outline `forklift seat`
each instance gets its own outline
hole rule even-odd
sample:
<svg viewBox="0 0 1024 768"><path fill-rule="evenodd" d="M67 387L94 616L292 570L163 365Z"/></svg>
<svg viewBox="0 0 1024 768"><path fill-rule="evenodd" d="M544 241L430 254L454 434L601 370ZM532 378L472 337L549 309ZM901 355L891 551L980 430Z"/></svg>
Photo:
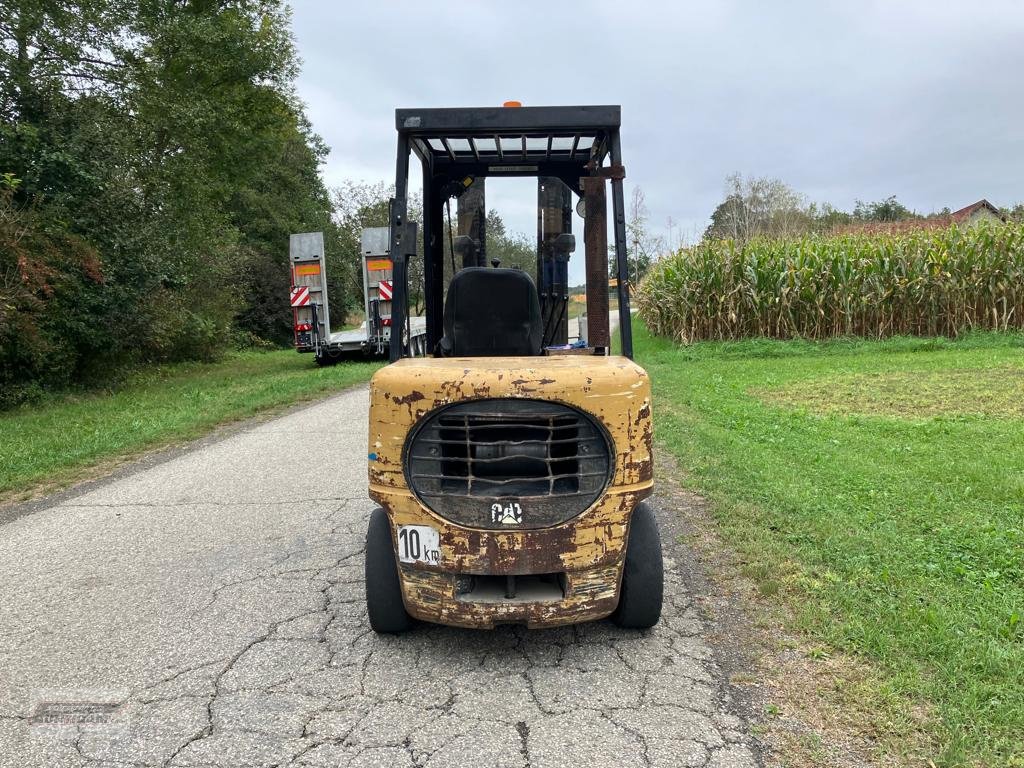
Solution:
<svg viewBox="0 0 1024 768"><path fill-rule="evenodd" d="M443 320L444 335L438 346L441 354L448 357L507 356L533 356L541 354L543 330L537 288L527 272L517 269L470 267L457 272L450 283L445 301Z"/></svg>

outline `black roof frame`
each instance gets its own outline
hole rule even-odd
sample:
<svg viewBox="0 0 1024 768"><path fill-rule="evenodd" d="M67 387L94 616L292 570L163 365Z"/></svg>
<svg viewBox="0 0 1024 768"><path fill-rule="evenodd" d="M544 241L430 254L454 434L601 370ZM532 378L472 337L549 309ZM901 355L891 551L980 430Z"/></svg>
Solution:
<svg viewBox="0 0 1024 768"><path fill-rule="evenodd" d="M396 109L396 129L400 132L423 135L457 132L478 134L483 132L502 133L546 133L552 130L582 132L620 127L621 109L616 105L598 106L559 106Z"/></svg>

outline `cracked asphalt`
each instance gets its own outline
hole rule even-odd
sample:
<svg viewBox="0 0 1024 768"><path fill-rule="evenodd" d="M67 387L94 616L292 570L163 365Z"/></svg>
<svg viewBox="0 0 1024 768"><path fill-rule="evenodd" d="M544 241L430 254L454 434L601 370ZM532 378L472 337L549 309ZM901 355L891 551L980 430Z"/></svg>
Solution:
<svg viewBox="0 0 1024 768"><path fill-rule="evenodd" d="M484 633L426 625L400 637L378 637L368 628L363 593L363 539L371 504L366 495L367 390L363 387L243 430L74 494L60 496L0 527L0 765L13 767L228 766L506 766L513 768L632 766L743 768L762 764L708 638L710 631L687 588L686 574L672 558L674 521L660 508L666 551L666 602L662 622L649 632L624 631L606 622L534 632L511 626ZM41 703L117 703L107 722L67 725L33 722Z"/></svg>

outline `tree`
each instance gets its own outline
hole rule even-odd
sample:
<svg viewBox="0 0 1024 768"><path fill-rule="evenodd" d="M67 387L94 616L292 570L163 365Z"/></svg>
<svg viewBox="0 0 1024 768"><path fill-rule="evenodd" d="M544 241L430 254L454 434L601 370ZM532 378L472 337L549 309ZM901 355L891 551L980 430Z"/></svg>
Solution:
<svg viewBox="0 0 1024 768"><path fill-rule="evenodd" d="M153 213L172 211L176 261L191 298L202 296L208 281L239 285L241 292L211 291L205 313L224 326L234 323L250 333L281 342L290 338L290 313L287 306L287 236L294 231L322 230L331 241L330 201L318 171L327 150L311 130L291 89L298 65L285 7L275 0L223 2L196 0L184 4L144 3L133 27L145 42L133 55L133 100L143 136L147 203L153 201Z"/></svg>
<svg viewBox="0 0 1024 768"><path fill-rule="evenodd" d="M0 277L24 271L19 333L11 333L11 317L0 315L1 367L17 371L21 384L58 386L112 370L116 365L150 360L211 357L239 332L284 341L290 334L287 306L287 234L317 228L332 238L331 204L318 172L326 150L307 122L292 89L297 65L286 6L279 0L150 0L146 2L21 0L0 18L0 173L20 182L6 189L3 204L8 221L17 220L25 233L0 255Z"/></svg>
<svg viewBox="0 0 1024 768"><path fill-rule="evenodd" d="M362 230L366 228L389 226L389 201L393 194L393 186L380 181L372 184L345 179L339 186L334 188L331 193L335 213L334 218L338 231L337 249L328 249L327 262L330 294L337 308L344 306L348 312L362 312L364 290L360 247ZM416 220L415 216L410 211L410 218Z"/></svg>
<svg viewBox="0 0 1024 768"><path fill-rule="evenodd" d="M362 230L368 228L389 226L389 203L395 188L383 182L367 183L348 179L332 191L338 235L338 246L335 254L329 254L328 269L331 295L337 306L342 306L336 297L342 290L345 296L344 305L348 313L364 313L363 297L364 291L361 245ZM407 218L418 223L417 256L407 262L407 280L410 308L413 315L420 315L424 310L424 289L423 240L421 192L413 192L408 199Z"/></svg>
<svg viewBox="0 0 1024 768"><path fill-rule="evenodd" d="M836 208L827 202L820 205L813 203L807 207L807 213L813 231L830 233L841 227L849 225L853 220L852 214Z"/></svg>
<svg viewBox="0 0 1024 768"><path fill-rule="evenodd" d="M487 242L486 249L488 260L498 259L502 267L515 267L521 269L536 279L537 255L536 247L532 240L522 233L510 233L496 209L490 209L487 214L486 233Z"/></svg>
<svg viewBox="0 0 1024 768"><path fill-rule="evenodd" d="M897 222L919 217L918 215L900 203L894 194L884 200L873 202L856 201L853 213L853 218L861 221L884 222Z"/></svg>
<svg viewBox="0 0 1024 768"><path fill-rule="evenodd" d="M803 196L778 179L750 177L745 178L738 172L726 178L726 197L711 215L711 223L705 232L705 239L731 239L741 243L758 236L790 236L806 230L811 225Z"/></svg>
<svg viewBox="0 0 1024 768"><path fill-rule="evenodd" d="M652 236L647 227L649 212L647 208L643 190L637 185L632 191L626 227L627 233L628 268L629 280L632 285L636 286L650 267L657 253L664 249L664 242L661 238ZM613 261L611 268L613 276L616 272Z"/></svg>
<svg viewBox="0 0 1024 768"><path fill-rule="evenodd" d="M1018 222L1024 222L1024 203L1017 203L1013 208L1001 208L1000 211L1006 217L1007 221Z"/></svg>

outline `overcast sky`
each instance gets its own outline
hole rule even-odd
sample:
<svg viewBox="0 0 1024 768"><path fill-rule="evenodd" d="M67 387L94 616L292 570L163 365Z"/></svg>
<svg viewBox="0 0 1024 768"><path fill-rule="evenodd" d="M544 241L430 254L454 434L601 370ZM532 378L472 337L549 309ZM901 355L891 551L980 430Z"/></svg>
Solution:
<svg viewBox="0 0 1024 768"><path fill-rule="evenodd" d="M627 184L644 188L654 229L667 236L670 216L675 240L697 238L723 194L724 177L732 172L781 178L809 199L851 209L856 199L875 200L893 195L920 212L961 207L984 197L999 206L1024 201L1024 2L995 0L984 3L929 1L772 2L709 0L698 2L457 2L334 2L294 0L294 30L303 66L298 88L314 127L332 149L324 172L329 185L346 178L394 181L395 107L482 106L517 98L526 105L621 104ZM534 181L488 180L488 200L514 229L534 235Z"/></svg>

